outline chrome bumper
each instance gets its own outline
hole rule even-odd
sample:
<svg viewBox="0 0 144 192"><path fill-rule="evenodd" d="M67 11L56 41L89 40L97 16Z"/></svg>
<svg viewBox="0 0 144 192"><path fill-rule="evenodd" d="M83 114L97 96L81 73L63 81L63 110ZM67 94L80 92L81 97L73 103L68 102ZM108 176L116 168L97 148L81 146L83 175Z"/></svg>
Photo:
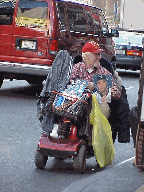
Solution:
<svg viewBox="0 0 144 192"><path fill-rule="evenodd" d="M25 74L32 75L43 76L47 76L51 67L42 65L26 64L15 63L5 62L0 62L0 72L7 72L12 73Z"/></svg>

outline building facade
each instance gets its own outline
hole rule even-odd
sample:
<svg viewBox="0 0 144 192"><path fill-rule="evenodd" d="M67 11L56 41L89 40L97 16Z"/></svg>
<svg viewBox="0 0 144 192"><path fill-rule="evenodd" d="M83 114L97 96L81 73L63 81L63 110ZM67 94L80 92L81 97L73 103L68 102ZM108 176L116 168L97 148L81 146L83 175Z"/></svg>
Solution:
<svg viewBox="0 0 144 192"><path fill-rule="evenodd" d="M125 0L93 0L93 6L95 6L101 8L104 12L109 25L109 26L114 27L122 27L120 26L121 24L121 15L122 9L121 5L124 4L121 2Z"/></svg>

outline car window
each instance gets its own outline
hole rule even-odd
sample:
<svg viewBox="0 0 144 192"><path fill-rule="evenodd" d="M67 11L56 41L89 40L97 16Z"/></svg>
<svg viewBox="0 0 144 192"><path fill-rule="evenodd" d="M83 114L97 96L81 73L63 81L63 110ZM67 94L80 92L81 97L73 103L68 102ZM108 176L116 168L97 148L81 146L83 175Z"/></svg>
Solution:
<svg viewBox="0 0 144 192"><path fill-rule="evenodd" d="M140 35L126 35L127 39L128 39L128 43L133 44L142 45L142 36Z"/></svg>
<svg viewBox="0 0 144 192"><path fill-rule="evenodd" d="M87 30L87 19L85 9L83 9L83 7L78 5L70 4L72 3L67 3L66 5L66 9L68 17L69 30L71 31L80 32L87 32L88 28Z"/></svg>
<svg viewBox="0 0 144 192"><path fill-rule="evenodd" d="M58 12L58 16L60 25L60 29L61 29L65 30L66 24L66 19L68 20L69 30L71 31L88 33L92 33L98 35L100 34L100 20L99 13L98 9L91 7L75 4L71 3L64 3L57 1L56 3ZM67 17L69 18L66 18L66 16L65 12L67 12ZM63 5L65 4L65 6Z"/></svg>
<svg viewBox="0 0 144 192"><path fill-rule="evenodd" d="M90 9L91 8L86 8L85 11L85 13L87 17L87 18L88 32L93 33L94 31L94 25L91 14Z"/></svg>
<svg viewBox="0 0 144 192"><path fill-rule="evenodd" d="M136 45L140 47L142 47L143 41L143 36L142 34L138 34L131 32L126 32L120 31L119 33L119 37L113 37L114 42L117 43L124 43L128 44L132 46L132 45Z"/></svg>
<svg viewBox="0 0 144 192"><path fill-rule="evenodd" d="M83 32L88 33L86 32L94 33L94 24L91 16L91 12L89 7L84 7L86 6L70 3L65 3L65 7L61 2L57 2L58 14L60 22L60 27L61 29L65 29L66 23L66 18L67 19L69 27L69 30L72 31L79 32ZM66 17L65 12L65 10L67 14L67 18Z"/></svg>
<svg viewBox="0 0 144 192"><path fill-rule="evenodd" d="M92 16L94 27L94 34L99 35L100 35L100 20L99 13L98 9L92 8L91 7Z"/></svg>
<svg viewBox="0 0 144 192"><path fill-rule="evenodd" d="M126 49L128 46L129 45L117 44L116 45L116 49Z"/></svg>
<svg viewBox="0 0 144 192"><path fill-rule="evenodd" d="M13 20L14 6L16 5L9 1L7 2L5 2L1 3L0 1L0 25L11 25Z"/></svg>
<svg viewBox="0 0 144 192"><path fill-rule="evenodd" d="M16 24L17 26L21 26L35 28L45 28L47 25L47 15L48 5L45 1L41 1L25 0L20 0L18 8L18 10L16 18Z"/></svg>
<svg viewBox="0 0 144 192"><path fill-rule="evenodd" d="M104 36L107 32L108 34L108 25L105 18L103 11L100 11L100 15L102 27L103 34Z"/></svg>
<svg viewBox="0 0 144 192"><path fill-rule="evenodd" d="M66 22L65 13L64 6L62 2L56 2L58 14L58 16L60 27L58 27L62 30L65 30Z"/></svg>

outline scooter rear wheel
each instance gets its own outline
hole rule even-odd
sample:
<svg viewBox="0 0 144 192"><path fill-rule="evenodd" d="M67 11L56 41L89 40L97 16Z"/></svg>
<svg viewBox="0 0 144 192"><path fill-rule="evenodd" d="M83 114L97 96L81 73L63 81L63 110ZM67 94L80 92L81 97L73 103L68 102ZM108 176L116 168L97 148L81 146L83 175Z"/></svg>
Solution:
<svg viewBox="0 0 144 192"><path fill-rule="evenodd" d="M74 157L74 161L73 164L74 170L76 173L80 173L85 172L86 164L86 149L85 145L81 145L80 149L79 150L78 155Z"/></svg>
<svg viewBox="0 0 144 192"><path fill-rule="evenodd" d="M47 162L48 158L48 156L45 156L42 152L37 149L35 155L35 165L36 167L41 169L44 168Z"/></svg>

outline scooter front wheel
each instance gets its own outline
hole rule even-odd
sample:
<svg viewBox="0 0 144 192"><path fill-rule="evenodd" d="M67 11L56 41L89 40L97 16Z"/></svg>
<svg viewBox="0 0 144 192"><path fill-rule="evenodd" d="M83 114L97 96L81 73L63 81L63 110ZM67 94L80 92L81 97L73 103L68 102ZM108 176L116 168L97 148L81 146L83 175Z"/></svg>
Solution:
<svg viewBox="0 0 144 192"><path fill-rule="evenodd" d="M86 164L86 149L85 145L81 145L80 149L79 150L78 155L74 157L74 161L73 164L74 170L76 173L80 173L85 172Z"/></svg>
<svg viewBox="0 0 144 192"><path fill-rule="evenodd" d="M35 165L36 167L41 169L44 168L47 162L48 158L48 156L45 156L42 152L37 149L35 155Z"/></svg>

